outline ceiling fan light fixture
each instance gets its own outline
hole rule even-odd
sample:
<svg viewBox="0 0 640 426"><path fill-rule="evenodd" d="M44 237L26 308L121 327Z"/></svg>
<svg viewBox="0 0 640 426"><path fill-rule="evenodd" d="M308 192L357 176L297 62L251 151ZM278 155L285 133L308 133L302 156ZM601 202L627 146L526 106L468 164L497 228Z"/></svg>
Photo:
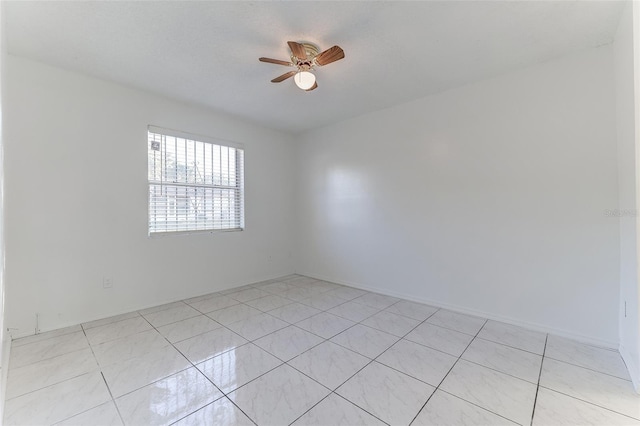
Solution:
<svg viewBox="0 0 640 426"><path fill-rule="evenodd" d="M299 88L303 90L307 90L314 86L315 82L316 82L316 78L314 74L308 71L300 71L294 75L294 82Z"/></svg>

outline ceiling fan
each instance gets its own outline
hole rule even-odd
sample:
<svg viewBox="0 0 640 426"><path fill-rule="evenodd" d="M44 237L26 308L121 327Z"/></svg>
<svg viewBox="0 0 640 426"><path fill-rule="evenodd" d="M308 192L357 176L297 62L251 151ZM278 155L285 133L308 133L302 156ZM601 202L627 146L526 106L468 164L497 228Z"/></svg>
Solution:
<svg viewBox="0 0 640 426"><path fill-rule="evenodd" d="M291 61L286 61L262 57L258 59L262 62L265 62L297 68L271 80L274 83L279 83L293 76L295 84L301 89L307 91L311 91L317 88L316 77L311 71L317 67L326 65L341 59L345 57L344 52L339 46L334 46L324 51L320 52L318 47L310 43L301 43L289 41L288 45L291 51Z"/></svg>

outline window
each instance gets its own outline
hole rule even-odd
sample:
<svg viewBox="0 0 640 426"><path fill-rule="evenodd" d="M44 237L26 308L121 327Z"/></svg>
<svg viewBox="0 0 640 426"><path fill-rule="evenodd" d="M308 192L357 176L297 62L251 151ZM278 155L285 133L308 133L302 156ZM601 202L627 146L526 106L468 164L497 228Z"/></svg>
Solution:
<svg viewBox="0 0 640 426"><path fill-rule="evenodd" d="M211 140L207 138L149 126L148 133L149 235L162 233L225 230L242 230L244 226L244 203L243 186L244 150L239 145Z"/></svg>

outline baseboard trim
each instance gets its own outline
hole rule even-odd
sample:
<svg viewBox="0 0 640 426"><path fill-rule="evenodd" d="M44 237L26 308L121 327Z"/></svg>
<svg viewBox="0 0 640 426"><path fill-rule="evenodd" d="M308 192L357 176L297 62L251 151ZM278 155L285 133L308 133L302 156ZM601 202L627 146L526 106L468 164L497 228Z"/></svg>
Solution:
<svg viewBox="0 0 640 426"><path fill-rule="evenodd" d="M459 305L444 302L432 299L424 298L409 294L377 288L359 283L343 280L314 273L298 271L296 273L308 277L331 282L390 296L401 298L407 300L430 305L461 313L480 317L502 322L545 333L549 333L582 342L590 345L609 349L618 350L619 342L609 341L599 339L577 333L567 330L547 326L514 318L499 315Z"/></svg>
<svg viewBox="0 0 640 426"><path fill-rule="evenodd" d="M631 378L635 391L640 394L640 371L637 362L631 354L621 343L619 347L619 352L626 366Z"/></svg>
<svg viewBox="0 0 640 426"><path fill-rule="evenodd" d="M83 318L79 321L65 321L64 323L56 324L54 328L49 327L41 330L38 334L61 329L92 321L141 310L179 301L192 298L197 297L214 292L220 292L234 288L279 278L289 275L296 273L290 271L286 273L281 273L275 276L270 276L266 278L254 279L247 280L230 286L213 290L205 293L190 295L177 299L167 300L135 307L130 307L115 311L105 315L93 316L87 318ZM27 332L22 333L13 331L9 340L30 336L37 333Z"/></svg>

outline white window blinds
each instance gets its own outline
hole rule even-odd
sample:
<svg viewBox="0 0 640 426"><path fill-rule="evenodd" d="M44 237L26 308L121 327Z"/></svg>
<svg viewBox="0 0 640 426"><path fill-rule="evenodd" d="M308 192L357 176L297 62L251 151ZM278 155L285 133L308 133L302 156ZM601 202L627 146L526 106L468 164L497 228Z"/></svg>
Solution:
<svg viewBox="0 0 640 426"><path fill-rule="evenodd" d="M241 146L209 140L206 138L149 126L148 135L149 227L149 234L177 232L221 230L242 230L244 226L244 198L243 189L244 151Z"/></svg>

